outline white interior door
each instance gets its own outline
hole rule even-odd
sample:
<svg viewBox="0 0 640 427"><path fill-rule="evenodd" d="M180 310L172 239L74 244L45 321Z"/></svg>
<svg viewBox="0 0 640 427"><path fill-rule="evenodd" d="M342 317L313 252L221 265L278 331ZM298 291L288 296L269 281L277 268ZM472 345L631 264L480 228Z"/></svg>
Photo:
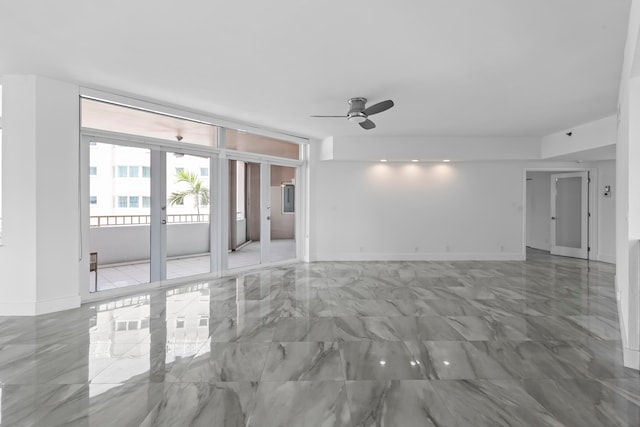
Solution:
<svg viewBox="0 0 640 427"><path fill-rule="evenodd" d="M588 258L589 213L588 209L589 203L589 176L587 171L556 174L551 174L551 254L581 258Z"/></svg>

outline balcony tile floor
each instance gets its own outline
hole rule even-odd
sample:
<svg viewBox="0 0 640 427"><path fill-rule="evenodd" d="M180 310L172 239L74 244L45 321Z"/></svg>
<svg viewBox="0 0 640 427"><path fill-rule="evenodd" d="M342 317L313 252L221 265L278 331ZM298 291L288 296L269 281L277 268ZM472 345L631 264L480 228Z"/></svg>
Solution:
<svg viewBox="0 0 640 427"><path fill-rule="evenodd" d="M97 278L97 290L101 291L110 289L121 288L133 285L148 283L150 279L150 265L148 261L129 264L106 266L99 266ZM167 260L167 278L172 279L186 277L210 272L210 256L192 256ZM260 264L260 242L251 242L240 250L229 253L228 258L229 269L251 266ZM270 262L293 259L296 255L295 240L291 239L271 240ZM92 273L90 277L90 282L92 286L96 279Z"/></svg>
<svg viewBox="0 0 640 427"><path fill-rule="evenodd" d="M309 426L640 426L640 375L624 366L613 287L614 265L553 256L539 251L529 251L527 262L323 262L266 269L212 281L190 283L145 294L98 302L65 312L35 317L0 317L0 423L12 426Z"/></svg>

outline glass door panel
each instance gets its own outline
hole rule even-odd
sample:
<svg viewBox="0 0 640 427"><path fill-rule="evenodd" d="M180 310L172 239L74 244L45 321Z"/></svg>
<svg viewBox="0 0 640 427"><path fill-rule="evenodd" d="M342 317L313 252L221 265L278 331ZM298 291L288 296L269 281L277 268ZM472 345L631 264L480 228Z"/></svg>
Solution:
<svg viewBox="0 0 640 427"><path fill-rule="evenodd" d="M167 197L166 210L166 279L172 279L210 272L211 261L210 230L211 225L210 204L210 158L171 152L167 152L166 157L166 193Z"/></svg>
<svg viewBox="0 0 640 427"><path fill-rule="evenodd" d="M149 149L97 142L89 142L89 210L90 214L89 249L91 262L89 286L91 292L99 291L150 282L150 237L151 173Z"/></svg>
<svg viewBox="0 0 640 427"><path fill-rule="evenodd" d="M551 254L575 257L587 259L588 254L588 223L589 219L588 204L589 177L586 171L551 175Z"/></svg>
<svg viewBox="0 0 640 427"><path fill-rule="evenodd" d="M296 220L295 205L296 195L295 186L296 168L283 166L271 165L270 172L270 185L269 189L270 201L270 245L269 249L270 261L277 261L296 258L295 230Z"/></svg>
<svg viewBox="0 0 640 427"><path fill-rule="evenodd" d="M260 231L261 231L260 218L261 201L260 194L260 164L236 160L229 160L229 217L228 268L230 269L260 264L261 260Z"/></svg>

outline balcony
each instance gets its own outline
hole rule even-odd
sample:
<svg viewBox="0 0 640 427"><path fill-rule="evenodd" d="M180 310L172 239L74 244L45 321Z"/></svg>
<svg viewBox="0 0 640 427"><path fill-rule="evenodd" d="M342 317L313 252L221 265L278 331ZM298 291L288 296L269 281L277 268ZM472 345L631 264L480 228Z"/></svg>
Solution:
<svg viewBox="0 0 640 427"><path fill-rule="evenodd" d="M100 291L150 282L150 215L104 215L90 217L90 252L98 252L97 286L95 290ZM209 214L177 214L167 216L167 279L172 279L210 272ZM228 264L229 269L261 263L260 254L260 242L250 242L240 250L229 253ZM271 261L295 258L295 239L279 239L271 241ZM96 278L91 274L89 287L93 288Z"/></svg>

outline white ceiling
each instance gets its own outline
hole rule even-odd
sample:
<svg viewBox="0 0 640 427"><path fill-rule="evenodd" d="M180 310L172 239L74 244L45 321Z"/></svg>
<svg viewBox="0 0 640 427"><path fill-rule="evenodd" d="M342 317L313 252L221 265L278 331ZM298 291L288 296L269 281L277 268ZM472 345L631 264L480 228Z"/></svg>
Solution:
<svg viewBox="0 0 640 427"><path fill-rule="evenodd" d="M300 135L318 137L333 135L418 136L428 135L541 136L616 113L616 108L630 0L383 0L319 1L297 0L259 1L194 0L187 2L164 0L64 1L28 0L0 2L0 74L33 73L96 87L126 92ZM379 128L368 132L345 120L310 118L314 114L346 114L348 97L364 96L372 103L393 98L397 107L373 117Z"/></svg>

